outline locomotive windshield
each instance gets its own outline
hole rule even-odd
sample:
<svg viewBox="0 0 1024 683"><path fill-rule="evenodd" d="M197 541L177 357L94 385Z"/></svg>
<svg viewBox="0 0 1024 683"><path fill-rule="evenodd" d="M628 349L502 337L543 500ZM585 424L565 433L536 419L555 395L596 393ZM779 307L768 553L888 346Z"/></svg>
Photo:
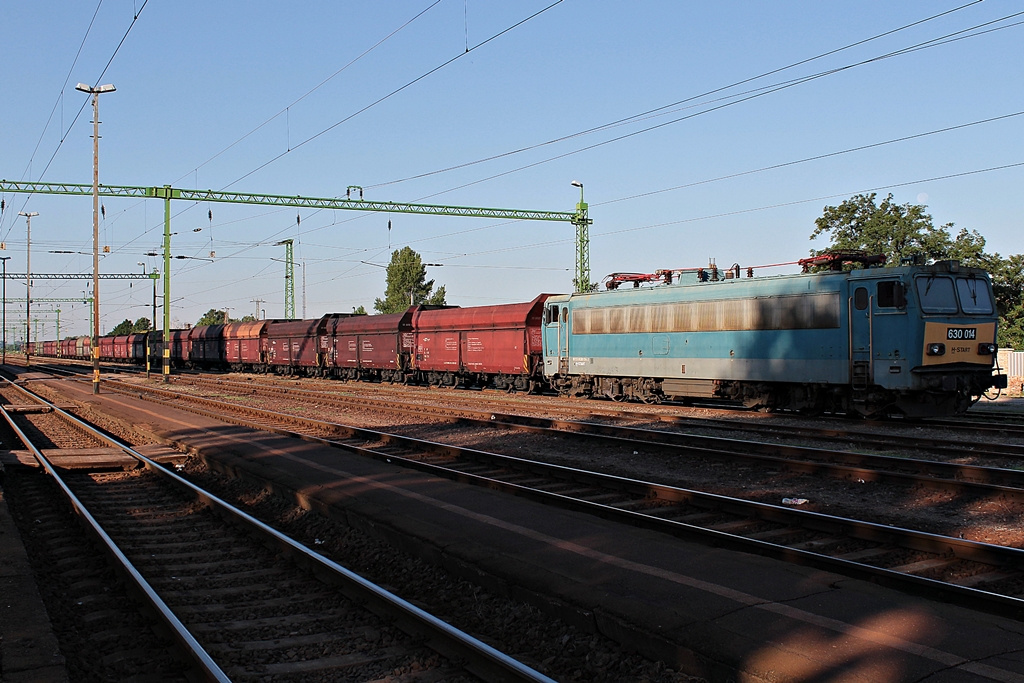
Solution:
<svg viewBox="0 0 1024 683"><path fill-rule="evenodd" d="M955 278L955 284L953 278L943 276L932 275L916 278L916 288L922 311L926 313L955 314L961 311L966 314L992 315L994 308L991 291L985 279L972 276Z"/></svg>
<svg viewBox="0 0 1024 683"><path fill-rule="evenodd" d="M992 314L994 309L990 291L985 280L978 278L957 278L956 282L958 295L963 312L967 314Z"/></svg>

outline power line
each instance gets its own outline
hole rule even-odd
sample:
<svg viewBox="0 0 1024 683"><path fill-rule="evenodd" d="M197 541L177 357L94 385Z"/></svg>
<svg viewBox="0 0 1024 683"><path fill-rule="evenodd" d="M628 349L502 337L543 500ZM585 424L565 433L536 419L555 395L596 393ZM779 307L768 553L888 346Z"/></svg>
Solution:
<svg viewBox="0 0 1024 683"><path fill-rule="evenodd" d="M74 70L85 44L92 29L101 6L104 0L99 0L96 8L93 14L81 43L69 69L49 116L42 130L25 169L22 174L23 179L27 174L33 159L41 144L44 136L63 97L65 89L71 78L71 74ZM65 133L62 129L60 142L63 144ZM88 100L86 98L86 104L82 105L83 110L86 105Z"/></svg>
<svg viewBox="0 0 1024 683"><path fill-rule="evenodd" d="M851 192L849 191L773 204L671 221L597 233L593 233L592 237L601 237L647 230L734 216L822 201L853 196L925 183L940 181L1023 167L1024 161L984 168L877 186ZM561 239L525 245L469 253L465 256L476 256L528 249L541 248L570 243L573 239Z"/></svg>
<svg viewBox="0 0 1024 683"><path fill-rule="evenodd" d="M564 0L556 0L554 2L522 20L506 28L474 46L433 68L349 115L274 157L223 187L228 188L268 166L295 150L303 146L399 93L496 39L533 19L560 4Z"/></svg>
<svg viewBox="0 0 1024 683"><path fill-rule="evenodd" d="M197 166L194 170L196 171L214 160L283 114L329 82L390 39L402 30L424 15L442 1L436 0L434 2L372 45L339 69L278 112Z"/></svg>
<svg viewBox="0 0 1024 683"><path fill-rule="evenodd" d="M427 195L416 200L420 201L502 177L630 138L738 104L771 94L861 66L966 39L975 37L1003 29L1024 25L1023 21L967 35L963 34L1012 18L1023 15L1022 11L991 21L980 24L894 51L850 64L757 89L753 93L735 100L721 104L690 114L547 158Z"/></svg>
<svg viewBox="0 0 1024 683"><path fill-rule="evenodd" d="M96 84L101 81L121 48L138 19L140 14L145 8L149 0L144 0L142 6L134 13L132 21L127 29L102 70L95 80ZM58 154L71 130L77 122L81 115L88 105L89 99L90 98L86 97L67 130L62 132L61 138L44 168L40 173L38 177L43 177ZM92 26L92 21L82 44L79 49L79 55ZM12 225L4 235L4 240L9 234L14 225ZM30 198L27 196L22 206L26 205ZM70 72L64 83L65 87L70 77ZM94 13L93 21L96 19ZM97 13L100 7L97 6ZM36 151L33 151L33 158ZM77 63L78 54L75 61ZM38 142L36 148L38 149Z"/></svg>
<svg viewBox="0 0 1024 683"><path fill-rule="evenodd" d="M517 149L472 161L403 178L365 186L367 188L376 188L431 176L480 164L514 155L560 142L598 132L648 118L660 112L697 100L801 66L908 29L953 13L979 3L983 0L973 0L966 4L925 18L825 52L751 77L636 114L594 127Z"/></svg>
<svg viewBox="0 0 1024 683"><path fill-rule="evenodd" d="M601 206L650 196L663 193L697 186L796 165L902 142L1008 119L1024 115L1024 110L1013 113L989 118L906 136L817 155L796 160L780 163L759 168L692 182L685 184L591 204L593 206Z"/></svg>

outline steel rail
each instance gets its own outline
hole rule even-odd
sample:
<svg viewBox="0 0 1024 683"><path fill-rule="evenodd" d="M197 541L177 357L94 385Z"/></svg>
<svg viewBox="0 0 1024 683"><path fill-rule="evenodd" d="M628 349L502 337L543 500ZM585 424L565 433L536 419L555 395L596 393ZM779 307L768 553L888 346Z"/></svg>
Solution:
<svg viewBox="0 0 1024 683"><path fill-rule="evenodd" d="M85 522L87 528L100 541L102 546L115 561L121 574L128 577L139 594L167 628L184 652L207 680L229 683L230 680L149 583L135 567L66 483L56 469L12 418L4 405L2 413L7 423L44 470L55 482L71 506L73 512ZM106 441L110 441L108 437L86 425L37 394L15 384L7 379L2 379L6 386L13 387L45 405L49 406L51 410ZM160 467L132 450L133 455L154 466Z"/></svg>
<svg viewBox="0 0 1024 683"><path fill-rule="evenodd" d="M66 419L113 447L120 449L152 470L170 479L222 513L242 522L312 566L329 571L333 579L343 581L343 592L375 612L398 620L401 629L425 638L436 651L461 661L466 669L486 680L540 683L555 683L544 675L369 581L356 573L321 555L164 467L53 404L33 391L8 382L12 386L42 402ZM206 657L216 680L228 680L186 629L105 533L97 525L97 529L109 545L156 604L161 606L161 615L179 627L181 635L201 653ZM61 484L77 508L88 514L67 487ZM4 410L4 416L28 446L26 439ZM31 447L37 458L44 458L37 449ZM52 466L46 470L55 474Z"/></svg>
<svg viewBox="0 0 1024 683"><path fill-rule="evenodd" d="M951 444L950 441L905 434L878 434L869 431L799 425L776 425L753 423L721 418L691 417L654 412L602 408L598 406L587 406L584 410L594 416L609 417L620 420L655 421L683 427L692 427L745 432L778 436L783 432L785 437L798 436L821 439L845 439L890 450L900 447L957 457L965 455L1014 458L1024 460L1024 445L975 441L970 444ZM179 376L176 381L211 382L227 386L244 386L250 389L253 385L214 377ZM329 400L342 400L337 394L307 389L298 389L289 387L287 391ZM546 411L554 410L575 415L581 412L581 408L544 405ZM452 408L470 414L478 415L485 412L478 408ZM387 407L387 400L365 399L378 402L382 407ZM261 389L273 390L273 385L260 384ZM884 426L891 427L900 423L883 423ZM475 395L472 400L478 405L481 401ZM583 419L570 422L587 423ZM973 431L968 427L962 431Z"/></svg>
<svg viewBox="0 0 1024 683"><path fill-rule="evenodd" d="M743 459L772 464L794 472L819 473L824 466L838 478L871 481L887 480L959 491L966 489L1024 499L1024 471L1005 468L927 460L729 438L705 436L689 432L673 432L573 420L533 417L462 408L440 408L361 397L357 399L308 390L260 385L258 391L287 396L300 395L339 405L371 406L384 410L406 414L432 413L481 425L542 433L568 433L635 446L654 446L681 449L687 453L719 458ZM197 383L253 391L253 385L215 380L188 378L177 383ZM963 456L964 450L951 447L938 451ZM1000 452L986 453L976 450L970 454L1012 457Z"/></svg>
<svg viewBox="0 0 1024 683"><path fill-rule="evenodd" d="M573 496L419 460L395 452L395 448L469 459L515 471L622 492L642 501L689 502L701 507L826 533L842 532L850 537L876 543L890 543L900 547L1007 568L1017 572L1024 570L1024 550L789 508L534 461L270 411L158 389L126 385L112 389L141 397L148 393L150 401L251 428L297 438L466 483L470 483L650 529L687 537L698 536L713 544L834 571L849 576L883 583L969 607L1020 618L1024 615L1024 599L929 578L718 530ZM283 427L280 423L300 423L346 436L384 444L384 450L368 448ZM262 418L264 422L254 422L222 412L244 412ZM160 393L173 400L152 398Z"/></svg>

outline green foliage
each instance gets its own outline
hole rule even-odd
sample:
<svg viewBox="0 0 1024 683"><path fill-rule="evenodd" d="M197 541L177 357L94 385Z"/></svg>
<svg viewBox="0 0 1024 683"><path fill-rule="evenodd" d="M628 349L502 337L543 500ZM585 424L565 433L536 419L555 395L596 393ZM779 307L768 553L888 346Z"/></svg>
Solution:
<svg viewBox="0 0 1024 683"><path fill-rule="evenodd" d="M426 281L426 270L418 253L407 246L393 252L390 264L387 267L385 299L376 299L374 305L375 310L383 314L404 312L411 304L445 305L445 289L443 285L433 294L434 280Z"/></svg>
<svg viewBox="0 0 1024 683"><path fill-rule="evenodd" d="M133 329L133 323L129 319L125 319L111 330L107 335L123 335L130 334Z"/></svg>
<svg viewBox="0 0 1024 683"><path fill-rule="evenodd" d="M935 228L923 205L893 204L891 194L878 206L875 201L876 194L855 196L836 207L826 206L811 236L811 240L827 234L832 242L826 250L812 250L812 256L833 249L860 249L872 254L885 253L888 266L898 266L902 258L917 254L936 260L955 259L967 266L983 268L990 274L1000 319L997 343L1003 347L1024 348L1024 254L1011 255L1007 258L985 252L986 240L977 230L961 229L954 239L950 234L952 223Z"/></svg>
<svg viewBox="0 0 1024 683"><path fill-rule="evenodd" d="M1024 348L1024 305L1019 305L1001 316L997 342L1000 347L1020 350Z"/></svg>
<svg viewBox="0 0 1024 683"><path fill-rule="evenodd" d="M256 322L257 318L251 314L249 314L242 317L238 322L246 323L249 322Z"/></svg>
<svg viewBox="0 0 1024 683"><path fill-rule="evenodd" d="M365 309L363 305L357 306L359 307L354 307L352 311L353 315L367 315L367 311Z"/></svg>
<svg viewBox="0 0 1024 683"><path fill-rule="evenodd" d="M200 326L222 324L233 321L228 319L226 310L210 309L197 321L196 326Z"/></svg>
<svg viewBox="0 0 1024 683"><path fill-rule="evenodd" d="M1015 254L1004 259L998 253L986 256L987 261L984 266L992 276L993 288L1000 319L997 343L1004 348L1024 349L1024 254Z"/></svg>
<svg viewBox="0 0 1024 683"><path fill-rule="evenodd" d="M935 228L923 205L893 204L891 194L878 206L875 201L876 193L869 195L857 195L837 206L826 206L821 217L815 220L816 227L811 236L812 240L825 234L830 235L831 245L829 249L853 250L862 249L871 254L885 254L888 265L898 265L901 259L916 254L921 254L934 259L944 259L950 243L949 233L943 228ZM812 251L813 256L828 250Z"/></svg>
<svg viewBox="0 0 1024 683"><path fill-rule="evenodd" d="M125 319L111 330L108 335L125 335L135 333L145 332L149 330L151 325L150 321L147 317L142 317L133 323L129 319Z"/></svg>

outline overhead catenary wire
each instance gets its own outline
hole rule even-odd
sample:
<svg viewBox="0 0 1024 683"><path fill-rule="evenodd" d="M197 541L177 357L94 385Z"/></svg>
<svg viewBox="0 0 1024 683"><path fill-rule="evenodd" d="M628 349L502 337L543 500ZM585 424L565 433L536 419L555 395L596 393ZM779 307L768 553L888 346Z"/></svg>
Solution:
<svg viewBox="0 0 1024 683"><path fill-rule="evenodd" d="M753 81L768 75L782 71L793 67L798 65L807 63L828 55L837 53L850 48L854 46L866 43L876 39L883 36L892 34L913 26L921 24L939 17L947 15L953 12L958 11L967 7L977 4L980 0L974 0L974 2L971 2L941 13L936 14L917 21L913 22L897 28L889 30L866 39L861 40L842 47L831 50L816 56L801 60L785 67L782 67L751 78L745 79L743 80L728 86L724 86L708 92L713 93L720 92L731 87L734 87L735 85ZM443 67L459 58L463 55L461 54L454 57L438 67L436 67L430 71L423 75L413 80L401 87L392 91L391 93L362 109L356 112L345 119L334 124L330 127L311 137L293 147L289 144L287 153L315 139L329 130L341 124L369 108L406 88L407 87L412 84ZM470 49L474 50L489 42L494 39L503 34L511 30L517 26L535 17L554 6L558 4L558 1L542 9L536 13L517 23L492 36L486 40ZM531 165L512 170L496 176L490 176L486 178L476 181L469 184L474 184L480 182L482 182L504 175L531 167L537 164L531 164ZM243 178L248 176L262 168L263 168L268 164L279 158L282 155L279 155L273 159L269 162L265 163L256 169L248 173L232 183L230 184L234 184L238 182ZM434 6L432 5L422 11L422 12L412 19L411 19L405 24L394 31L388 36L393 35L399 30L413 21ZM307 92L303 97L305 97L314 91L329 80L346 68L344 67L338 71L328 79L324 81L319 85ZM622 136L627 137L638 134L641 132L646 132L646 130L651 130L657 127L653 127L642 131L637 131L626 136ZM674 105L666 105L650 112L645 112L646 115L654 111L657 111ZM621 137L598 144L609 144L609 143L622 138ZM249 135L259 129L258 128L251 131L244 136L240 140ZM584 151L593 147L588 147L581 150L576 151L571 153L577 153L580 151ZM445 190L445 192L449 192L459 188L449 188L451 189ZM378 42L374 47L381 44L386 38ZM608 127L604 126L593 130L599 130ZM683 100L680 102L685 102L694 98L689 98L687 100ZM218 155L230 148L230 146L218 154ZM431 196L436 196L436 194L443 194L443 192L430 195ZM364 51L363 55L367 54L370 51ZM554 158L560 158L565 155L561 155ZM301 100L301 98L295 102L291 103L294 104ZM613 122L613 124L607 124L610 125L614 125L618 122ZM352 60L349 64L353 63L356 60ZM550 160L544 160L544 162L538 162L543 163ZM467 186L465 185L460 186L460 188ZM287 111L287 106L283 111ZM637 117L629 117L632 119ZM371 46L370 50L374 49ZM659 124L662 125L669 125L667 124ZM236 141L232 146L238 142ZM355 58L359 60L359 57ZM831 72L825 72L830 74ZM695 97L701 97L700 95ZM673 123L672 121L667 123Z"/></svg>
<svg viewBox="0 0 1024 683"><path fill-rule="evenodd" d="M774 69L667 104L610 122L545 141L483 158L435 170L380 183L366 185L366 189L383 187L453 171L511 156L579 137L647 118L669 109L706 97L720 93L842 52L894 34L951 14L980 3L983 0L973 0L965 4L848 44Z"/></svg>
<svg viewBox="0 0 1024 683"><path fill-rule="evenodd" d="M389 33L341 67L279 111L198 165L194 170L196 171L219 157L279 117L283 114L287 115L290 109L301 102L359 61L368 55L425 14L439 4L442 0L436 0ZM287 151L291 151L290 142Z"/></svg>
<svg viewBox="0 0 1024 683"><path fill-rule="evenodd" d="M565 0L555 0L554 2L510 26L494 34L488 38L447 60L361 108L300 142L290 149L275 156L224 186L222 190L229 188L244 179L263 169L299 148L304 146L408 88L480 48L537 17L563 2Z"/></svg>
<svg viewBox="0 0 1024 683"><path fill-rule="evenodd" d="M128 36L136 24L141 13L145 8L149 0L144 0L141 6L134 12L132 20L103 68L93 82L97 83L101 81L116 57ZM43 177L62 147L67 136L74 127L83 112L88 106L89 98L86 97L66 131L62 131L61 138L42 171L38 174L39 178ZM95 13L88 29L72 66L72 71L76 63L95 20ZM63 95L63 91L70 79L70 70L62 87L61 98ZM38 142L28 164L30 164L39 146ZM5 241L13 226L11 226L4 234ZM26 195L24 205L29 201L32 195ZM96 12L100 11L98 4ZM43 134L46 128L44 127Z"/></svg>
<svg viewBox="0 0 1024 683"><path fill-rule="evenodd" d="M755 173L764 170L770 170L775 168L775 166L743 172L746 173ZM609 200L605 202L601 202L601 204L610 203L616 201L625 201L634 197L624 197L616 200ZM309 225L312 229L316 229L314 225L314 221L309 221ZM880 143L873 143L879 145L884 144L888 144L895 141L888 141ZM718 179L710 179L700 182L712 182ZM934 131L931 132L919 134L921 135L932 134ZM786 162L787 164L794 163L800 163L800 161L790 162ZM660 191L668 191L675 188L668 188ZM844 152L832 152L831 154L838 154ZM193 266L200 266L200 264L190 264ZM808 158L807 161L813 160L813 158ZM306 231L305 225L302 232ZM973 125L971 124L962 124L965 125ZM1006 116L1014 116L1012 114ZM594 206L597 204L592 204L590 205Z"/></svg>
<svg viewBox="0 0 1024 683"><path fill-rule="evenodd" d="M426 195L414 201L422 201L509 175L605 146L670 126L675 124L752 100L855 68L900 56L1001 30L1024 25L1024 21L995 28L968 35L961 34L1012 18L1023 15L1023 11L981 24L888 53L788 81L758 89L751 94L742 94L736 99L693 113L556 155Z"/></svg>

